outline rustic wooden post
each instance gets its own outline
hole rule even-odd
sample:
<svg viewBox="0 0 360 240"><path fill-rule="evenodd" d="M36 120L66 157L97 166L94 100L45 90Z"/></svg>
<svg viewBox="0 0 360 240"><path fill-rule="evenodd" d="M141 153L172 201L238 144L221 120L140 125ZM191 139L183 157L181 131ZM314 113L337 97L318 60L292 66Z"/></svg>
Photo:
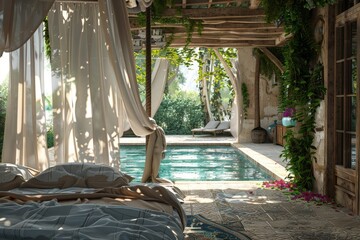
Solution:
<svg viewBox="0 0 360 240"><path fill-rule="evenodd" d="M254 86L255 90L254 96L255 110L255 126L253 127L257 128L260 127L260 89L259 85L260 73L260 63L259 56L257 55L254 57L256 58L255 75L255 82Z"/></svg>
<svg viewBox="0 0 360 240"><path fill-rule="evenodd" d="M151 117L151 10L149 6L146 10L146 111L149 117ZM149 136L147 136L146 139L146 147L148 144Z"/></svg>

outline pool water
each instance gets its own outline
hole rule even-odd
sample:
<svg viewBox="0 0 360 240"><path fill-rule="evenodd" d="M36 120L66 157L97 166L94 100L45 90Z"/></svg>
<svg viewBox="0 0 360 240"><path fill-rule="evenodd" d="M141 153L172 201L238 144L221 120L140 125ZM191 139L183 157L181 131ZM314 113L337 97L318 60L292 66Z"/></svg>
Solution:
<svg viewBox="0 0 360 240"><path fill-rule="evenodd" d="M159 176L174 181L258 181L273 180L271 176L250 161L238 150L230 146L171 146L167 146L166 156L162 161L160 167ZM134 181L141 181L143 171L145 162L145 146L120 146L121 170L122 171L136 178Z"/></svg>

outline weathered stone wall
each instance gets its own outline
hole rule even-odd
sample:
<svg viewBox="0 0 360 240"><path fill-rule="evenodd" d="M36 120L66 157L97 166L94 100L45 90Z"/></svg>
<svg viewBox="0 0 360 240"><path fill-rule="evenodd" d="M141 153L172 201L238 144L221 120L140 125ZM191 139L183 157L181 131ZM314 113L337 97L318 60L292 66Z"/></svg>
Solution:
<svg viewBox="0 0 360 240"><path fill-rule="evenodd" d="M248 109L248 114L247 118L243 120L242 125L242 130L239 137L240 142L251 142L251 130L254 129L255 115L254 89L255 77L255 63L256 63L252 48L243 48L239 50L239 56L240 80L246 84L249 92L250 105ZM273 84L271 80L261 76L260 81L260 117L261 127L265 129L276 120L279 118L277 113L278 107L278 102L277 98L278 92L278 86Z"/></svg>

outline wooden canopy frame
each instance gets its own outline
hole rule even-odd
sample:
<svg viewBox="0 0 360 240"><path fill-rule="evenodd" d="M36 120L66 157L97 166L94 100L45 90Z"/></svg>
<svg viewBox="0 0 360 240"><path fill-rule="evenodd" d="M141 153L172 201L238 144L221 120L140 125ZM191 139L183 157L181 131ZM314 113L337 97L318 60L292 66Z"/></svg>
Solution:
<svg viewBox="0 0 360 240"><path fill-rule="evenodd" d="M194 30L189 47L209 47L213 48L230 47L236 48L245 47L268 47L281 46L289 36L285 35L283 27L278 26L274 23L267 23L265 19L265 14L261 7L259 0L173 0L173 4L165 9L160 16L163 18L172 18L176 17L202 21L202 29L200 34L196 26ZM170 47L185 47L188 36L186 28L181 23L162 23L153 21L151 27L161 29L167 38L173 38ZM145 26L139 26L136 14L130 14L129 18L131 26L131 30L135 33L140 30L144 30Z"/></svg>

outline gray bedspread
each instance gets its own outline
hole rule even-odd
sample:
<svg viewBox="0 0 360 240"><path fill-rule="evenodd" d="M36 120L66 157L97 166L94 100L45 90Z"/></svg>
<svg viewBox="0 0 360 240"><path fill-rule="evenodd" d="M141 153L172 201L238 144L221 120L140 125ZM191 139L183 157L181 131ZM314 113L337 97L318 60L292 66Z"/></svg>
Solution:
<svg viewBox="0 0 360 240"><path fill-rule="evenodd" d="M17 171L15 166L0 168L0 175L8 173L12 177L0 178L0 240L11 239L99 239L103 240L112 239L126 240L131 239L147 239L151 240L166 239L173 240L184 239L183 231L186 224L186 217L185 212L181 205L183 195L180 190L173 186L158 184L129 184L131 177L111 167L94 164L73 163L54 166L28 179L22 175L22 171Z"/></svg>
<svg viewBox="0 0 360 240"><path fill-rule="evenodd" d="M18 204L12 201L4 202L0 204L0 239L119 239L123 240L130 239L147 239L151 240L160 239L183 239L183 230L181 224L171 215L157 211L140 209L131 207L116 205L82 204L64 205L60 204L55 200L42 202L28 202L24 204Z"/></svg>

